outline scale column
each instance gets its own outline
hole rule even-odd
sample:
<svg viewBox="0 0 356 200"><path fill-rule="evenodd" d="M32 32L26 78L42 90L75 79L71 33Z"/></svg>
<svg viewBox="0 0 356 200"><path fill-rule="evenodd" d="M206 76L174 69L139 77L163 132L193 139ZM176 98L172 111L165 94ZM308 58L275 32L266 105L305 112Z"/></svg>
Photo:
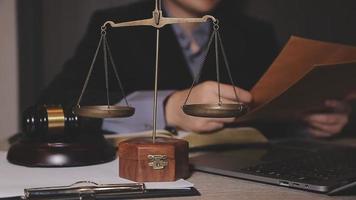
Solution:
<svg viewBox="0 0 356 200"><path fill-rule="evenodd" d="M158 86L158 74L159 56L159 36L160 32L159 28L157 28L156 33L156 49L155 74L154 92L154 97L153 114L153 129L152 138L154 144L156 139L157 123L157 108Z"/></svg>
<svg viewBox="0 0 356 200"><path fill-rule="evenodd" d="M155 74L154 93L153 112L153 125L152 140L154 144L156 140L157 130L157 109L158 104L157 100L158 96L158 77L159 57L159 47L160 29L158 28L156 28L156 50L155 69ZM159 25L162 13L161 6L161 0L156 0L155 3L155 9L153 12L153 18L156 25Z"/></svg>

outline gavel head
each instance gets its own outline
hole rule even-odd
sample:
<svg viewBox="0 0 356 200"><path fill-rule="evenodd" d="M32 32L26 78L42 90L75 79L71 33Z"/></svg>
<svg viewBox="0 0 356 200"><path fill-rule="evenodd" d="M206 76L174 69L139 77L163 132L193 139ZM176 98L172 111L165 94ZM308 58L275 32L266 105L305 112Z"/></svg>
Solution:
<svg viewBox="0 0 356 200"><path fill-rule="evenodd" d="M60 106L48 106L45 105L41 106L36 106L28 108L24 113L23 118L23 123L22 127L24 133L33 136L51 136L51 135L55 136L62 135L73 130L77 129L79 126L79 121L77 116L71 112L66 111Z"/></svg>

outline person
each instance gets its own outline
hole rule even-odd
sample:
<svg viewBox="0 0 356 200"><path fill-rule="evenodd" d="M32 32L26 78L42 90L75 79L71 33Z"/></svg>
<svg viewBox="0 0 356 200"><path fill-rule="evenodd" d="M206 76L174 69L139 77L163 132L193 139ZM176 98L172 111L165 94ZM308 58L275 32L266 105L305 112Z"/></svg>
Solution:
<svg viewBox="0 0 356 200"><path fill-rule="evenodd" d="M189 98L191 103L209 103L216 102L217 96L217 87L214 56L210 50L205 61L204 50L207 45L212 28L211 23L176 24L162 28L160 43L158 110L157 129L172 127L181 130L199 132L209 132L220 129L226 125L235 122L233 118L221 119L192 117L184 114L181 109L190 87L194 78L203 66L200 81ZM277 54L278 49L272 26L262 21L244 15L236 9L241 1L201 0L163 0L163 11L165 16L174 17L200 17L208 13L219 19L220 32L222 36L231 68L232 75L237 84L236 88L239 100L244 103L251 103L253 98L249 91L266 70ZM118 133L143 131L152 129L152 111L153 99L155 30L151 27L131 27L129 28L108 28L107 35L115 61L127 94L127 98L131 105L136 108L136 113L133 117L125 119L108 119L90 124L108 131ZM126 6L98 11L93 15L86 33L74 55L65 65L62 71L44 92L38 103L43 104L61 104L69 108L75 105L100 37L100 28L106 20L110 20L122 22L139 19L150 18L154 7L154 1L144 1ZM327 100L324 105L343 112L327 113L314 113L306 116L301 120L305 122L305 127L312 136L319 137L330 137L340 132L347 123L349 110L346 104L333 100ZM98 65L94 70L87 89L81 105L106 104L104 72ZM230 102L234 100L234 95L226 71L221 71L221 95L223 102ZM117 92L111 92L110 101L119 104L123 96ZM97 64L103 63L103 55L98 55ZM114 77L109 76L109 85L115 85Z"/></svg>

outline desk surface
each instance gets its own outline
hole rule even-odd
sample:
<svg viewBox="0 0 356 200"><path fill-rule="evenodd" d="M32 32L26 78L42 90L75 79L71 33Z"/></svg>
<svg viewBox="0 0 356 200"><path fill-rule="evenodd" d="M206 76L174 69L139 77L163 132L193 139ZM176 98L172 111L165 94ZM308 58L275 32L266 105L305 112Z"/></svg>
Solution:
<svg viewBox="0 0 356 200"><path fill-rule="evenodd" d="M177 199L192 199L217 200L215 199L223 200L240 199L238 200L251 199L257 200L261 199L266 200L282 199L303 200L307 199L320 200L328 199L347 200L356 199L356 195L354 196L337 196L331 197L326 195L308 192L276 186L260 183L216 175L199 172L194 172L188 180L196 185L194 186L199 190L202 195L199 197L182 197ZM0 141L0 150L5 150L9 147L5 141ZM159 198L163 200L165 199L170 200L173 198Z"/></svg>
<svg viewBox="0 0 356 200"><path fill-rule="evenodd" d="M252 199L257 200L261 199L265 200L286 199L297 200L314 199L312 200L336 199L341 200L356 199L356 196L339 196L331 197L326 195L308 192L276 186L260 183L215 175L199 172L194 172L191 178L187 180L195 184L195 186L200 192L203 195L199 197L185 197L181 199L192 199L217 200L215 199L223 200L240 199L238 200Z"/></svg>

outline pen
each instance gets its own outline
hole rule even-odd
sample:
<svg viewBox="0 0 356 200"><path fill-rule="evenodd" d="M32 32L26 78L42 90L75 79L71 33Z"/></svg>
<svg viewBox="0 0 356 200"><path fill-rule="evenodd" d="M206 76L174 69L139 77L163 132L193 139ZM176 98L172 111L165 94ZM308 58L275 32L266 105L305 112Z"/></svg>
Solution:
<svg viewBox="0 0 356 200"><path fill-rule="evenodd" d="M25 194L24 199L34 199L38 200L51 199L60 199L71 200L78 199L82 200L89 199L101 199L120 198L121 195L140 194L145 192L145 185L142 183L118 184L98 184L93 182L85 181L80 181L68 186L50 187L34 188L24 189Z"/></svg>

